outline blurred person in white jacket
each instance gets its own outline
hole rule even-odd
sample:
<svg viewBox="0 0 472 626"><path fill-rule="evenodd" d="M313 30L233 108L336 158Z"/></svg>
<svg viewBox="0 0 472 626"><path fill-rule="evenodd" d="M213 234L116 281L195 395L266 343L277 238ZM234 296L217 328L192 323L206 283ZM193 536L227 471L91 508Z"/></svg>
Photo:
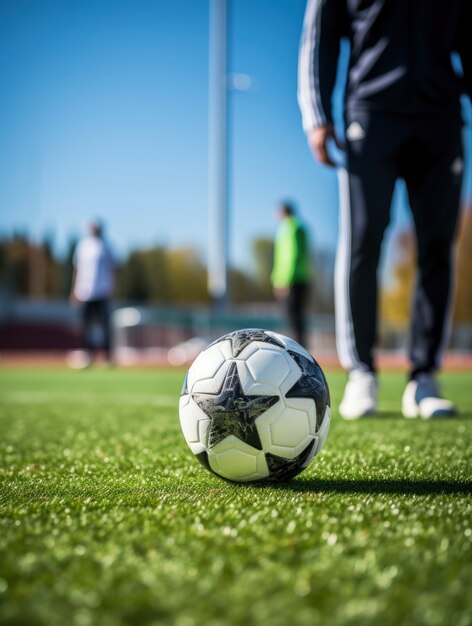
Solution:
<svg viewBox="0 0 472 626"><path fill-rule="evenodd" d="M92 221L88 227L88 233L77 245L73 259L74 269L71 293L71 303L81 306L81 313L84 347L88 355L86 365L90 362L91 355L98 348L102 348L108 361L112 362L110 315L110 307L115 285L115 263L112 253L103 236L103 226L97 221Z"/></svg>

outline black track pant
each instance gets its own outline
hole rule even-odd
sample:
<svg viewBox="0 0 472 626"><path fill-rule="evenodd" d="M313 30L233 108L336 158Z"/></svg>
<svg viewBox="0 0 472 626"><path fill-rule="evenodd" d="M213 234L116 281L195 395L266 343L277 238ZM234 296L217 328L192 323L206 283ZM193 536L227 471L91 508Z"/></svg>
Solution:
<svg viewBox="0 0 472 626"><path fill-rule="evenodd" d="M382 238L389 221L391 200L396 180L401 177L405 180L414 221L418 251L418 273L412 304L409 354L412 377L421 372L431 372L438 368L447 332L451 293L452 250L459 208L463 163L461 119L442 117L398 117L365 114L348 116L346 127L347 141L347 168L339 171L340 193L340 230L335 275L337 348L341 363L348 370L375 371L373 352L377 329L377 269Z"/></svg>
<svg viewBox="0 0 472 626"><path fill-rule="evenodd" d="M111 357L110 322L110 302L106 299L84 301L82 309L82 318L84 345L86 349L91 352L99 347L104 350L108 359ZM100 346L97 346L94 340L94 328L96 327L100 329L102 341Z"/></svg>
<svg viewBox="0 0 472 626"><path fill-rule="evenodd" d="M306 347L306 325L305 312L308 293L308 285L305 283L298 283L290 285L287 300L287 313L293 336L300 345Z"/></svg>

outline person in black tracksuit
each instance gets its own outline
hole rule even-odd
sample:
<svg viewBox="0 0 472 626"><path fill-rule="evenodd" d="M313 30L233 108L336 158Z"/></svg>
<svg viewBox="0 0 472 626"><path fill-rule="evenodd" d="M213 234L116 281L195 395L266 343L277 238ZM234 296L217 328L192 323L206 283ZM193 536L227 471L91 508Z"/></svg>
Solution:
<svg viewBox="0 0 472 626"><path fill-rule="evenodd" d="M472 94L471 48L472 26L471 0L450 0L447 4L440 0L308 0L299 58L299 98L304 128L313 151L320 162L335 165L327 149L330 140L336 141L331 112L331 98L336 76L341 38L347 38L351 44L344 110L346 133L346 168L339 171L340 195L340 230L335 279L337 346L341 363L351 374L350 379L363 379L372 399L365 410L359 409L360 415L350 415L345 402L345 417L353 418L375 411L376 389L373 350L376 338L377 300L377 268L382 238L389 219L390 204L396 179L403 178L406 184L416 231L418 250L418 276L412 307L410 347L410 380L417 381L429 377L430 388L435 386L432 376L439 366L447 330L451 293L451 255L458 216L463 168L462 133L460 94ZM451 62L452 52L457 52L462 63L463 77L456 73ZM453 406L445 401L437 406L437 414L452 414ZM419 407L421 398L416 397L417 413L429 418Z"/></svg>

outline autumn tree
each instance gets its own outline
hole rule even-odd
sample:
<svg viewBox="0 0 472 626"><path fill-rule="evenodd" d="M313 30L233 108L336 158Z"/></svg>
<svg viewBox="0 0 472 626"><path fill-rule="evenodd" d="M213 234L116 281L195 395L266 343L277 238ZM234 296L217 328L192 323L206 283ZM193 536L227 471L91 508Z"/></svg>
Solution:
<svg viewBox="0 0 472 626"><path fill-rule="evenodd" d="M45 237L41 243L32 242L26 234L15 234L10 237L5 237L0 240L0 281L2 289L12 295L37 298L45 298L56 297L58 293L58 283L59 275L57 262L54 256L52 237Z"/></svg>
<svg viewBox="0 0 472 626"><path fill-rule="evenodd" d="M144 260L140 251L131 251L122 267L118 269L117 277L116 296L121 299L130 300L136 302L145 302L149 300L151 296L151 287Z"/></svg>
<svg viewBox="0 0 472 626"><path fill-rule="evenodd" d="M383 319L395 325L407 326L410 316L412 292L416 276L416 242L414 233L410 230L404 230L397 235L395 261L394 260L392 284L383 290L381 302ZM455 264L454 287L455 292L454 301L453 323L461 323L472 324L472 265L471 261L472 241L472 205L468 205L462 213L462 217L458 234L457 253L454 260Z"/></svg>
<svg viewBox="0 0 472 626"><path fill-rule="evenodd" d="M414 235L411 230L403 230L397 234L395 242L395 254L391 280L388 286L382 290L381 299L381 318L394 325L403 327L408 324L410 317L412 291L416 273L416 244Z"/></svg>
<svg viewBox="0 0 472 626"><path fill-rule="evenodd" d="M254 265L254 280L258 290L260 299L268 300L272 298L272 287L270 277L272 270L274 254L274 245L272 239L260 237L255 239L252 246Z"/></svg>
<svg viewBox="0 0 472 626"><path fill-rule="evenodd" d="M5 237L0 240L0 248L1 252L0 257L1 262L0 267L0 282L2 289L8 293L15 295L27 296L29 294L30 278L30 245L26 235L17 233L10 237Z"/></svg>
<svg viewBox="0 0 472 626"><path fill-rule="evenodd" d="M454 308L454 322L472 324L472 260L471 256L472 252L472 203L463 212L459 230L459 235L457 247L457 255L456 286Z"/></svg>
<svg viewBox="0 0 472 626"><path fill-rule="evenodd" d="M167 251L165 264L167 284L167 301L180 304L193 303L203 303L209 300L207 289L207 274L205 266L200 259L196 251L190 248L181 248Z"/></svg>

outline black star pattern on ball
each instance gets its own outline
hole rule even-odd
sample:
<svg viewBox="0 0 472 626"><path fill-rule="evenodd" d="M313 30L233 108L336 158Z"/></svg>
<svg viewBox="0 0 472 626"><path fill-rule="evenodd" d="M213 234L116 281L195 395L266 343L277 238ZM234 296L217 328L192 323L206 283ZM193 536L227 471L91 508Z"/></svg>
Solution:
<svg viewBox="0 0 472 626"><path fill-rule="evenodd" d="M277 339L267 334L263 329L246 329L234 331L223 336L208 346L209 347L226 340L231 340L232 354L234 358L238 357L243 350L251 343L257 341L271 344L283 348L285 348L284 344Z"/></svg>
<svg viewBox="0 0 472 626"><path fill-rule="evenodd" d="M329 393L327 384L323 373L321 369L314 359L310 359L296 352L288 350L289 354L294 360L300 369L302 373L300 377L294 385L290 388L286 394L286 398L310 398L314 400L316 408L316 417L317 431L319 430L324 418L326 407L329 403Z"/></svg>
<svg viewBox="0 0 472 626"><path fill-rule="evenodd" d="M208 431L207 447L212 448L229 436L234 435L242 441L257 449L262 451L262 446L255 421L263 413L279 401L279 397L263 395L255 396L248 396L244 394L238 372L236 362L231 362L221 389L218 394L196 393L192 395L193 399L197 404L210 418L210 425Z"/></svg>
<svg viewBox="0 0 472 626"><path fill-rule="evenodd" d="M316 440L312 440L299 455L292 459L287 459L268 453L265 456L269 472L269 477L265 480L272 481L288 481L301 472L306 466L311 452Z"/></svg>

